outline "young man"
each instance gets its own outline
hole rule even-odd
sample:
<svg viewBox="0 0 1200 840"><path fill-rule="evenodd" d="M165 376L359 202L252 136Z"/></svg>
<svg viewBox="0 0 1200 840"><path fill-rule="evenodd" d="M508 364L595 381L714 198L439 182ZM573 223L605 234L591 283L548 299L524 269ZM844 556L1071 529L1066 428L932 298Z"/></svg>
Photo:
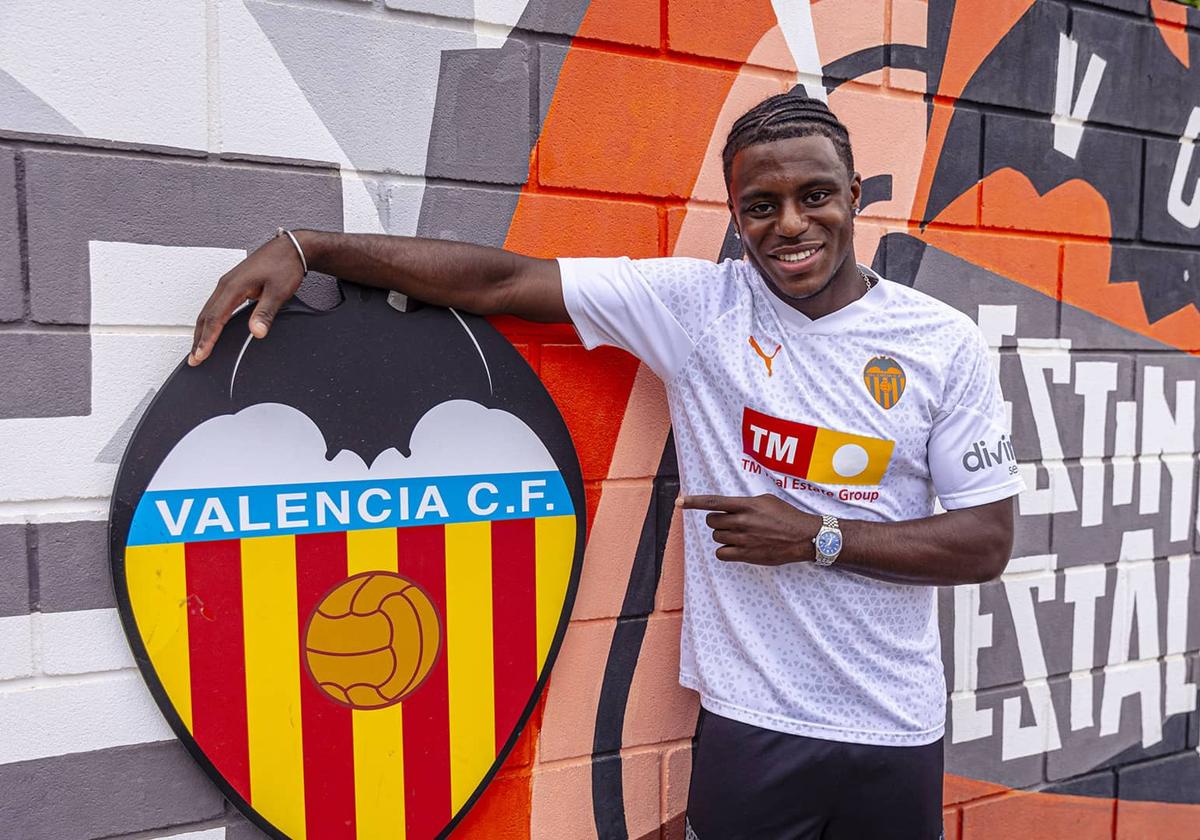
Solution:
<svg viewBox="0 0 1200 840"><path fill-rule="evenodd" d="M971 320L941 303L857 266L852 232L861 191L845 127L818 101L785 94L768 99L735 122L723 153L730 211L747 256L743 261L588 259L537 260L490 248L447 242L301 231L271 240L223 278L199 317L191 364L202 362L231 313L246 300L257 300L250 330L262 339L279 307L296 291L306 267L480 314L510 313L536 321L571 321L587 347L606 343L630 350L666 382L684 492L686 587L680 682L700 692L702 707L689 806L689 832L700 838L937 838L941 831L942 744L945 702L934 586L983 581L998 576L1009 558L1013 523L1011 497L1020 491L997 381L985 343ZM933 516L935 495L948 512Z"/></svg>

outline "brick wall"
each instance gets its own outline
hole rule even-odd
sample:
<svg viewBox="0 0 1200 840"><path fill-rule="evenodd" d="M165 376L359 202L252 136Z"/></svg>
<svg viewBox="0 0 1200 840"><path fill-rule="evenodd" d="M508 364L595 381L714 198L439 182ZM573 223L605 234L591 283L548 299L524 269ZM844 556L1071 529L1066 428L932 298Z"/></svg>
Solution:
<svg viewBox="0 0 1200 840"><path fill-rule="evenodd" d="M1200 577L1196 414L1200 343L1200 203L1192 143L1200 133L1200 16L1166 0L819 0L810 4L753 0L205 0L53 4L8 0L0 31L0 450L7 455L0 483L0 823L22 840L126 837L248 840L262 834L231 807L173 737L135 668L116 613L106 543L107 506L121 456L138 419L189 344L190 323L215 279L280 226L450 237L542 255L733 256L718 154L730 121L762 97L800 85L827 100L850 129L865 192L855 240L860 262L949 302L978 321L993 346L1025 480L1013 560L1002 580L939 593L948 689L946 836L1183 837L1200 822L1197 686L1200 676ZM696 699L675 683L681 601L681 536L670 511L677 484L661 383L618 351L583 352L570 329L496 319L555 397L581 456L591 527L577 601L549 688L519 743L456 837L681 837ZM313 278L302 293L317 305L331 298L328 278Z"/></svg>

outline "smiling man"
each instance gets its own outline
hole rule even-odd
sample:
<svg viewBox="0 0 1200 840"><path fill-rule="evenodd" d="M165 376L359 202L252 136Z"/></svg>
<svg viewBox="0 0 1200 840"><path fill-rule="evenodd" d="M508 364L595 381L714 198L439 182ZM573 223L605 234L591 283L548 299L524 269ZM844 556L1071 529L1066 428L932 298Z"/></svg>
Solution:
<svg viewBox="0 0 1200 840"><path fill-rule="evenodd" d="M717 263L691 259L536 259L462 243L302 231L278 236L222 278L198 319L192 364L201 363L236 306L257 298L250 330L261 339L309 267L444 306L574 324L585 346L616 345L638 356L666 382L683 488L686 581L680 681L699 692L702 704L688 809L689 833L704 840L739 838L937 838L941 831L942 743L945 697L934 587L997 577L1009 558L1013 523L1011 498L1021 490L995 372L982 336L966 315L855 264L852 239L861 190L845 128L820 101L790 94L765 100L733 124L723 155L731 215L747 259ZM947 511L934 516L935 497Z"/></svg>

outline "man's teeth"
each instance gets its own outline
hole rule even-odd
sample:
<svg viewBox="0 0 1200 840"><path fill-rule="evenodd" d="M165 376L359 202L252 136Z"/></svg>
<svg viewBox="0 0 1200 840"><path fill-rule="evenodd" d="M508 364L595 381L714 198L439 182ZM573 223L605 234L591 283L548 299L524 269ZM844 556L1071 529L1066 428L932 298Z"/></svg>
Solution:
<svg viewBox="0 0 1200 840"><path fill-rule="evenodd" d="M777 259L786 262L798 262L808 258L819 250L815 248L796 253L782 254L778 255Z"/></svg>

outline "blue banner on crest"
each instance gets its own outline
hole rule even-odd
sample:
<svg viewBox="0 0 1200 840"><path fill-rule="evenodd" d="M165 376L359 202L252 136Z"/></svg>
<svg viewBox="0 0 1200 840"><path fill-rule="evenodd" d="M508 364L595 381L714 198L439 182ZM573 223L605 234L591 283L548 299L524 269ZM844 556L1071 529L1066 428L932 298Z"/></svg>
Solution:
<svg viewBox="0 0 1200 840"><path fill-rule="evenodd" d="M561 475L556 471L331 482L300 484L148 491L143 496L133 517L128 545L148 545L369 529L542 517L574 514L573 504Z"/></svg>

